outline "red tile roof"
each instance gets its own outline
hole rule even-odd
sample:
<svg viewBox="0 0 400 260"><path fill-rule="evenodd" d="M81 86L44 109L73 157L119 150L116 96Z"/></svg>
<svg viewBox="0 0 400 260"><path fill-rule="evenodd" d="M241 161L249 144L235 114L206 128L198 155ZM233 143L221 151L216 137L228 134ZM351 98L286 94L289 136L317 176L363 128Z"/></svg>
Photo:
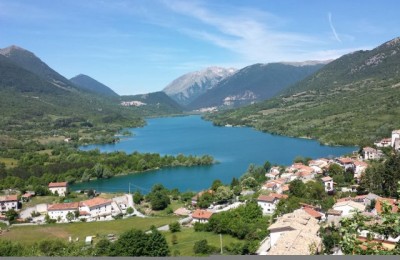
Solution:
<svg viewBox="0 0 400 260"><path fill-rule="evenodd" d="M399 205L397 201L395 199L385 198L380 198L376 200L375 208L377 212L377 213L381 214L382 212L382 202L385 202L392 206L392 212L394 213L398 212L399 208L398 205Z"/></svg>
<svg viewBox="0 0 400 260"><path fill-rule="evenodd" d="M317 219L320 219L322 216L322 214L315 210L311 208L307 207L306 206L303 210L308 214L313 217Z"/></svg>
<svg viewBox="0 0 400 260"><path fill-rule="evenodd" d="M33 196L33 195L29 193L26 193L22 195L22 197L27 198L29 198Z"/></svg>
<svg viewBox="0 0 400 260"><path fill-rule="evenodd" d="M199 219L205 219L209 220L212 215L214 213L209 211L198 209L196 209L192 214L192 218Z"/></svg>
<svg viewBox="0 0 400 260"><path fill-rule="evenodd" d="M69 210L78 210L79 206L79 202L73 202L69 203L64 203L52 204L48 206L48 211L52 211Z"/></svg>
<svg viewBox="0 0 400 260"><path fill-rule="evenodd" d="M48 185L49 188L62 187L66 187L68 186L68 182L50 182Z"/></svg>
<svg viewBox="0 0 400 260"><path fill-rule="evenodd" d="M18 196L16 195L8 195L0 197L0 201L4 202L13 201L18 201Z"/></svg>
<svg viewBox="0 0 400 260"><path fill-rule="evenodd" d="M257 200L260 201L268 202L272 202L276 199L284 199L288 198L288 195L283 194L271 193L268 195L260 195Z"/></svg>
<svg viewBox="0 0 400 260"><path fill-rule="evenodd" d="M106 199L99 197L95 197L95 198L88 200L83 201L81 202L81 206L88 206L86 207L92 208L98 206L107 205L112 203L112 201L108 199Z"/></svg>
<svg viewBox="0 0 400 260"><path fill-rule="evenodd" d="M261 195L260 195L257 200L260 201L264 202L268 202L272 203L273 201L277 199L277 198L273 196Z"/></svg>
<svg viewBox="0 0 400 260"><path fill-rule="evenodd" d="M353 163L353 160L350 158L341 158L339 159L338 160L338 161L344 164Z"/></svg>
<svg viewBox="0 0 400 260"><path fill-rule="evenodd" d="M273 196L279 199L287 199L288 197L288 195L275 193L270 193L269 196Z"/></svg>

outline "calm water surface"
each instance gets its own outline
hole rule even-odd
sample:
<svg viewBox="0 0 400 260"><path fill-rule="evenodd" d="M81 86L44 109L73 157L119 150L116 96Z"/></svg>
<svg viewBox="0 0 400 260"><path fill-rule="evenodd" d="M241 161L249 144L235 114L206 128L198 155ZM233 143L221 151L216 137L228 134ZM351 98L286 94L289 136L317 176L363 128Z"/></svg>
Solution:
<svg viewBox="0 0 400 260"><path fill-rule="evenodd" d="M82 150L89 150L98 148L101 152L124 151L130 153L135 151L175 155L181 153L187 155L202 155L207 154L211 155L221 163L210 166L192 167L179 167L157 170L143 173L120 176L105 180L99 180L72 185L73 190L92 188L104 192L128 191L130 185L131 192L138 189L145 194L154 184L161 183L168 188L177 188L181 191L198 191L209 187L216 178L225 183L230 183L233 177L240 177L246 170L251 163L261 165L267 160L273 164L290 165L296 156L316 158L323 157L337 156L349 153L357 149L356 147L334 147L320 145L317 141L279 136L262 133L248 127L214 127L211 122L202 120L200 116L187 116L185 117L173 117L149 119L145 127L128 129L135 135L115 144L99 145L92 145L81 147Z"/></svg>

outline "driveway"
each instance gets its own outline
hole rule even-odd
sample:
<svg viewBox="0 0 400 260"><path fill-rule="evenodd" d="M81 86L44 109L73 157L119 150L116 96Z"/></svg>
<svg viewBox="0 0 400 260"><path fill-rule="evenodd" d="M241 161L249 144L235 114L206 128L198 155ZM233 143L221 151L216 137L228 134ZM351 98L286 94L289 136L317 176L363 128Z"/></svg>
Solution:
<svg viewBox="0 0 400 260"><path fill-rule="evenodd" d="M134 211L132 214L133 215L137 215L135 216L140 217L144 218L148 216L146 216L140 212L135 208L135 203L134 205L133 199L131 194L126 194L126 196L128 200L128 207L132 207Z"/></svg>
<svg viewBox="0 0 400 260"><path fill-rule="evenodd" d="M31 216L32 212L36 211L36 206L33 207L30 207L25 209L19 213L20 217L20 218L25 219L30 218L28 217L33 217Z"/></svg>

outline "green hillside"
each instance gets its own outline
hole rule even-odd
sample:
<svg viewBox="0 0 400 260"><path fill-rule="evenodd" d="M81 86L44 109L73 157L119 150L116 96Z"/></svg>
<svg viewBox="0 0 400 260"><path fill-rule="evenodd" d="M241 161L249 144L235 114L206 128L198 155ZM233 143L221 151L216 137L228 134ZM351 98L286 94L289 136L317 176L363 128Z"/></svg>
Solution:
<svg viewBox="0 0 400 260"><path fill-rule="evenodd" d="M183 108L175 101L163 92L155 92L151 93L138 95L125 96L121 96L121 102L138 101L144 104L140 106L129 106L129 109L145 117L152 116L159 116L175 114L180 114L183 112Z"/></svg>
<svg viewBox="0 0 400 260"><path fill-rule="evenodd" d="M370 51L360 51L348 54L330 63L316 73L289 88L277 98L239 109L205 116L217 125L233 124L238 125L248 125L260 130L276 134L317 139L324 143L347 145L371 143L377 139L390 135L391 130L400 128L400 108L398 104L400 97L400 38L396 38Z"/></svg>
<svg viewBox="0 0 400 260"><path fill-rule="evenodd" d="M86 75L80 74L70 79L70 81L80 88L102 95L110 97L118 97L119 95L112 90L112 89L107 86L88 76Z"/></svg>

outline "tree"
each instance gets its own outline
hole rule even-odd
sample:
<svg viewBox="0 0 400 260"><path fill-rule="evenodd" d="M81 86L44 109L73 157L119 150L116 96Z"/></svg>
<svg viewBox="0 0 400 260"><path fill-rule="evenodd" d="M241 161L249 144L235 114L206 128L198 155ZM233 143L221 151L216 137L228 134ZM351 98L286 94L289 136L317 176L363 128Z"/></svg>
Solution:
<svg viewBox="0 0 400 260"><path fill-rule="evenodd" d="M118 239L113 245L112 249L111 256L147 256L146 245L147 247L147 235L141 230L132 229L122 233Z"/></svg>
<svg viewBox="0 0 400 260"><path fill-rule="evenodd" d="M208 192L205 192L199 197L197 202L197 206L204 209L205 208L207 208L212 204L213 200L213 195Z"/></svg>
<svg viewBox="0 0 400 260"><path fill-rule="evenodd" d="M181 226L179 222L175 221L177 222L174 222L170 224L169 225L169 229L172 233L179 232L181 230Z"/></svg>
<svg viewBox="0 0 400 260"><path fill-rule="evenodd" d="M209 251L211 251L209 245L208 246L208 241L205 239L195 242L193 248L193 252L198 255L207 255L212 252Z"/></svg>
<svg viewBox="0 0 400 260"><path fill-rule="evenodd" d="M218 188L224 184L220 181L222 180L216 179L218 180L214 180L211 187L211 190L216 191L217 191Z"/></svg>
<svg viewBox="0 0 400 260"><path fill-rule="evenodd" d="M8 240L0 239L0 256L6 256L10 257L13 256L24 256L24 247L18 243L13 243L12 241Z"/></svg>
<svg viewBox="0 0 400 260"><path fill-rule="evenodd" d="M17 219L19 214L13 209L8 209L10 210L6 211L5 215L8 221L12 222L13 221Z"/></svg>
<svg viewBox="0 0 400 260"><path fill-rule="evenodd" d="M215 196L216 202L220 204L224 203L231 199L233 197L233 193L229 187L227 186L220 186L216 191Z"/></svg>
<svg viewBox="0 0 400 260"><path fill-rule="evenodd" d="M111 243L108 239L104 238L101 238L96 244L94 250L94 254L97 256L108 256L110 252L111 247Z"/></svg>
<svg viewBox="0 0 400 260"><path fill-rule="evenodd" d="M132 214L134 211L132 207L128 207L126 211L127 214Z"/></svg>
<svg viewBox="0 0 400 260"><path fill-rule="evenodd" d="M72 220L73 220L75 216L74 217L74 213L70 212L68 212L66 216L66 218L68 222L72 222Z"/></svg>
<svg viewBox="0 0 400 260"><path fill-rule="evenodd" d="M248 177L244 179L243 179L241 183L241 186L245 188L253 189L257 188L258 184L256 180L252 177Z"/></svg>
<svg viewBox="0 0 400 260"><path fill-rule="evenodd" d="M141 191L136 191L133 195L133 200L135 204L140 204L143 199L143 195L139 192Z"/></svg>
<svg viewBox="0 0 400 260"><path fill-rule="evenodd" d="M272 165L271 164L269 161L266 161L263 166L266 172L269 172L270 170Z"/></svg>
<svg viewBox="0 0 400 260"><path fill-rule="evenodd" d="M170 199L168 195L162 192L156 192L154 193L153 193L150 199L151 208L154 210L162 210L166 208L170 203Z"/></svg>
<svg viewBox="0 0 400 260"><path fill-rule="evenodd" d="M89 189L87 194L88 198L92 198L96 195L95 194L94 190L90 189Z"/></svg>
<svg viewBox="0 0 400 260"><path fill-rule="evenodd" d="M344 172L343 168L339 165L335 163L334 163L330 164L330 165L328 169L328 173L329 172L331 176L336 175L343 175L344 173Z"/></svg>
<svg viewBox="0 0 400 260"><path fill-rule="evenodd" d="M237 186L241 184L240 183L238 179L234 177L233 177L230 185L231 189L232 189Z"/></svg>
<svg viewBox="0 0 400 260"><path fill-rule="evenodd" d="M167 241L166 240L164 236L154 227L151 230L151 235L150 233L146 244L146 255L149 256L157 257L164 256L169 256L170 252Z"/></svg>
<svg viewBox="0 0 400 260"><path fill-rule="evenodd" d="M297 197L300 198L304 197L305 189L306 191L305 184L300 180L296 179L296 180L291 181L289 185L289 194Z"/></svg>

